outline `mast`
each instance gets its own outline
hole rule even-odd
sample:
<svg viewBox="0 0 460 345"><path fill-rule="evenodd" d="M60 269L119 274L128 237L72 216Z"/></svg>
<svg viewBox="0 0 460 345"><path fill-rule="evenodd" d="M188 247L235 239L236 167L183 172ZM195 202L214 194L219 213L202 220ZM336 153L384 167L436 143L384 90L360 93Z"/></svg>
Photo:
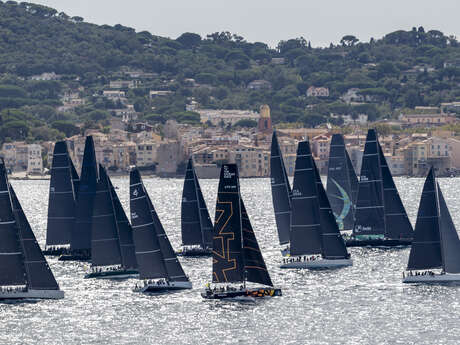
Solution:
<svg viewBox="0 0 460 345"><path fill-rule="evenodd" d="M312 161L315 173L315 177L318 194L318 198L320 210L321 238L322 257L326 259L345 259L349 258L345 243L342 237L337 223L326 193L323 186L315 161L312 158Z"/></svg>
<svg viewBox="0 0 460 345"><path fill-rule="evenodd" d="M321 241L320 237L321 231L319 205L313 159L308 141L303 141L298 144L297 154L291 203L292 207L291 220L290 243L290 255L300 255L321 254Z"/></svg>
<svg viewBox="0 0 460 345"><path fill-rule="evenodd" d="M358 188L358 194L356 203L355 220L353 231L353 235L384 235L386 227L385 222L384 195L380 158L376 131L369 128L367 136L363 155L361 171Z"/></svg>
<svg viewBox="0 0 460 345"><path fill-rule="evenodd" d="M91 228L93 204L95 195L98 176L97 166L94 147L93 137L89 135L86 139L83 159L81 175L79 183L77 196L76 217L75 226L71 234L71 250L91 250Z"/></svg>
<svg viewBox="0 0 460 345"><path fill-rule="evenodd" d="M328 166L327 187L327 194L330 204L341 229L350 229L353 227L354 217L354 200L352 185L352 180L354 177L357 185L356 175L352 166L349 166L350 161L345 146L344 140L342 134L334 134L331 140Z"/></svg>
<svg viewBox="0 0 460 345"><path fill-rule="evenodd" d="M358 190L358 181L357 176L355 170L348 153L346 149L345 150L345 154L347 161L347 165L349 170L349 174L348 174L350 181L351 188L351 192L353 211L353 216L355 212L355 207L357 198Z"/></svg>
<svg viewBox="0 0 460 345"><path fill-rule="evenodd" d="M290 239L291 204L291 199L292 193L286 171L282 155L278 141L276 131L273 132L271 147L270 167L271 187L273 204L278 233L279 241L281 245L288 244Z"/></svg>
<svg viewBox="0 0 460 345"><path fill-rule="evenodd" d="M0 162L0 287L17 286L27 286L27 277L19 235L19 230L12 209L12 203L10 196L9 185L3 159L1 157Z"/></svg>
<svg viewBox="0 0 460 345"><path fill-rule="evenodd" d="M119 242L117 224L112 201L107 173L103 167L99 164L99 180L97 183L96 191L93 204L91 228L91 234L92 238L91 245L91 258L93 266L103 266L122 265L121 256L120 244Z"/></svg>
<svg viewBox="0 0 460 345"><path fill-rule="evenodd" d="M413 238L413 229L402 202L382 150L381 145L377 142L379 151L384 195L385 219L385 236L389 238Z"/></svg>
<svg viewBox="0 0 460 345"><path fill-rule="evenodd" d="M46 246L61 246L70 244L71 234L72 230L75 225L75 197L74 188L72 182L72 169L73 165L68 153L67 143L64 141L59 141L54 145L49 194L47 227Z"/></svg>
<svg viewBox="0 0 460 345"><path fill-rule="evenodd" d="M443 264L440 241L440 221L439 202L433 166L429 172L425 181L421 197L415 228L414 239L412 243L407 269L410 270L417 270L437 268L441 268Z"/></svg>
<svg viewBox="0 0 460 345"><path fill-rule="evenodd" d="M118 232L119 242L122 261L122 266L126 269L135 269L138 267L136 259L135 249L133 237L133 231L130 223L129 222L122 205L114 188L111 181L109 175L108 178L109 186L115 214Z"/></svg>
<svg viewBox="0 0 460 345"><path fill-rule="evenodd" d="M59 286L42 252L18 199L10 183L10 193L13 207L12 209L15 217L22 250L25 270L27 274L27 284L29 289L40 290L59 290Z"/></svg>
<svg viewBox="0 0 460 345"><path fill-rule="evenodd" d="M204 244L203 248L212 248L212 235L213 225L209 214L208 209L201 190L197 175L193 166L193 161L192 166L194 175L196 191L197 195L198 203L200 218L200 223L203 240L203 244Z"/></svg>
<svg viewBox="0 0 460 345"><path fill-rule="evenodd" d="M213 236L212 256L213 260L213 283L245 282L244 273L244 256L242 252L243 241L241 232L242 226L241 207L239 190L238 171L236 164L224 164L221 169L218 190Z"/></svg>

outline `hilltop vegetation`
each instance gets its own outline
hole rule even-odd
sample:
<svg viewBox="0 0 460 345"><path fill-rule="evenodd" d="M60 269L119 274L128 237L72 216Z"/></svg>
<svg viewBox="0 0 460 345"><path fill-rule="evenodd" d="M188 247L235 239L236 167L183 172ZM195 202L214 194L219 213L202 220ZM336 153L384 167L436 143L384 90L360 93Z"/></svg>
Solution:
<svg viewBox="0 0 460 345"><path fill-rule="evenodd" d="M305 38L298 38L281 41L275 49L261 42L249 43L242 37L227 32L213 33L203 37L193 33L185 33L176 39L162 38L145 31L139 32L121 25L109 26L86 23L82 17L70 17L51 8L35 4L0 1L0 134L2 138L23 139L53 138L78 132L77 124L102 128L108 125L109 110L122 106L99 96L110 80L118 79L122 68L153 73L153 77L136 88L127 90L127 99L145 119L153 123L163 122L170 118L188 122L197 122L197 114L185 111L185 105L192 97L204 108L256 109L265 102L270 105L274 122L298 122L308 126L315 126L330 120L330 114L352 114L367 113L371 119L395 116L402 107L412 108L418 105L434 105L460 99L460 45L456 38L435 30L426 31L423 27L390 33L381 38L363 42L353 35L345 35L341 41L326 48L313 48ZM81 96L87 99L87 104L65 114L55 111L60 103L59 95L65 90L76 88L84 86ZM357 105L344 103L339 97L351 88L360 88L359 94L367 101ZM306 97L306 90L311 86L329 88L329 96L322 98ZM62 77L56 81L33 81L29 77L51 71ZM253 80L267 80L271 88L257 90L246 88ZM171 94L150 100L148 96L149 90L169 90Z"/></svg>

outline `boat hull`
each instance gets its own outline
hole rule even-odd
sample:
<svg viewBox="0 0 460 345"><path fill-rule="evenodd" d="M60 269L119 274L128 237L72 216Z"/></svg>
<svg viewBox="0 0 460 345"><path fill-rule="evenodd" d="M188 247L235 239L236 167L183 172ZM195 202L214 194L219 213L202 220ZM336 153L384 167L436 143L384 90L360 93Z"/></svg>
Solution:
<svg viewBox="0 0 460 345"><path fill-rule="evenodd" d="M201 293L202 297L206 299L221 300L246 301L253 301L260 298L266 298L278 296L282 296L282 291L278 288L255 288L253 289L240 290L230 291L218 291L206 290Z"/></svg>
<svg viewBox="0 0 460 345"><path fill-rule="evenodd" d="M64 291L58 290L36 290L30 289L26 291L12 292L6 292L0 291L0 300L5 300L26 299L64 299Z"/></svg>
<svg viewBox="0 0 460 345"><path fill-rule="evenodd" d="M403 278L403 283L432 283L430 284L437 283L449 283L449 282L453 283L455 282L460 283L460 274L451 274L448 273L444 274L422 275L417 275L407 276Z"/></svg>
<svg viewBox="0 0 460 345"><path fill-rule="evenodd" d="M345 239L346 246L349 247L391 247L410 246L413 240L409 239L367 239L359 240L352 238L348 238L350 239Z"/></svg>
<svg viewBox="0 0 460 345"><path fill-rule="evenodd" d="M90 261L92 256L86 253L78 252L71 253L73 252L70 253L61 255L58 260L61 261Z"/></svg>
<svg viewBox="0 0 460 345"><path fill-rule="evenodd" d="M181 281L179 282L169 282L166 284L158 284L154 283L139 287L140 288L136 288L132 291L138 292L145 293L159 293L173 291L188 289L192 289L192 283L189 281Z"/></svg>
<svg viewBox="0 0 460 345"><path fill-rule="evenodd" d="M208 257L212 255L212 250L210 249L196 248L183 248L183 249L179 251L176 253L178 256L189 257Z"/></svg>
<svg viewBox="0 0 460 345"><path fill-rule="evenodd" d="M285 269L319 269L336 268L350 266L354 265L352 259L337 259L333 260L329 259L324 259L320 258L322 259L315 260L295 262L289 262L281 265L280 268Z"/></svg>
<svg viewBox="0 0 460 345"><path fill-rule="evenodd" d="M134 270L119 270L117 271L116 271L93 272L89 273L84 276L85 279L97 278L98 279L121 279L136 278L140 277L138 271Z"/></svg>
<svg viewBox="0 0 460 345"><path fill-rule="evenodd" d="M54 248L52 249L50 248L43 250L43 254L46 256L59 256L67 254L69 250L68 248Z"/></svg>

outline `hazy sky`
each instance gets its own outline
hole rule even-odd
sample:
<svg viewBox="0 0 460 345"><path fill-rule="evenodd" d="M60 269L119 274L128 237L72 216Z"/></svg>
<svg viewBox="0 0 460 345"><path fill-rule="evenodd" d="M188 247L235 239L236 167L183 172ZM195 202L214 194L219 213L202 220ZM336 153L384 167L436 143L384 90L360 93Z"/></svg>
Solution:
<svg viewBox="0 0 460 345"><path fill-rule="evenodd" d="M161 0L30 0L55 8L72 16L82 16L86 21L98 24L120 24L134 28L139 31L146 30L157 35L175 38L184 32L195 32L204 35L217 31L229 31L241 35L249 41L262 41L274 47L281 40L302 36L311 41L313 46L321 46L339 42L343 35L352 34L365 41L372 37L378 38L389 32L400 29L408 30L415 26L424 26L425 30L438 29L446 34L460 36L460 0L289 0Z"/></svg>

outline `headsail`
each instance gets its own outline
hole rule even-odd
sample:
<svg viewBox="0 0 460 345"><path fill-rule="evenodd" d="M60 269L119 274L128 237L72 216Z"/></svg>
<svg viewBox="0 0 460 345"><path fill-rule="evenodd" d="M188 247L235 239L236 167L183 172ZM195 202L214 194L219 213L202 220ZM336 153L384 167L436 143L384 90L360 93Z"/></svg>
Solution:
<svg viewBox="0 0 460 345"><path fill-rule="evenodd" d="M276 222L277 226L279 240L280 244L285 244L289 243L290 237L291 205L291 198L292 194L284 163L277 137L275 130L273 133L271 145L270 170L272 196Z"/></svg>
<svg viewBox="0 0 460 345"><path fill-rule="evenodd" d="M442 267L442 260L439 231L439 211L438 194L436 188L436 182L433 168L431 168L425 181L421 197L415 228L414 239L412 243L407 270L418 270L436 268Z"/></svg>
<svg viewBox="0 0 460 345"><path fill-rule="evenodd" d="M72 182L73 178L72 171L74 168L68 152L67 143L64 141L58 141L54 146L49 193L48 213L46 246L61 246L70 244L71 234L75 225L75 193L74 186Z"/></svg>
<svg viewBox="0 0 460 345"><path fill-rule="evenodd" d="M217 283L232 282L242 282L244 279L243 273L244 265L242 249L242 241L241 232L242 224L239 191L239 183L237 166L234 164L224 164L221 169L218 190L213 237L212 255L213 261L213 282Z"/></svg>
<svg viewBox="0 0 460 345"><path fill-rule="evenodd" d="M25 267L23 261L23 255L20 242L18 226L13 213L12 204L10 197L9 185L6 171L3 159L0 159L0 259L0 286L23 286L27 284Z"/></svg>
<svg viewBox="0 0 460 345"><path fill-rule="evenodd" d="M10 191L13 209L19 234L20 241L23 253L24 266L27 274L27 282L28 288L36 290L59 290L59 287L51 270L42 252L34 234L26 217L12 186L10 184Z"/></svg>
<svg viewBox="0 0 460 345"><path fill-rule="evenodd" d="M341 229L352 229L354 221L354 203L356 199L357 180L353 166L350 166L351 162L347 152L342 134L334 134L331 140L328 166L327 187L327 195L338 224Z"/></svg>
<svg viewBox="0 0 460 345"><path fill-rule="evenodd" d="M204 241L204 248L212 248L212 236L213 226L204 197L203 196L197 175L194 170L194 172L196 189L198 197L198 204L200 212L200 223Z"/></svg>
<svg viewBox="0 0 460 345"><path fill-rule="evenodd" d="M82 167L77 196L76 219L75 224L71 236L71 250L91 250L91 228L93 204L96 188L98 176L97 166L93 139L91 135L86 138Z"/></svg>
<svg viewBox="0 0 460 345"><path fill-rule="evenodd" d="M379 149L375 130L369 129L367 136L364 150L356 204L355 217L355 222L353 228L353 235L385 235L385 218L384 207L383 188Z"/></svg>
<svg viewBox="0 0 460 345"><path fill-rule="evenodd" d="M101 164L99 167L99 179L97 183L96 192L94 199L92 212L91 233L92 238L91 245L91 260L93 266L102 266L121 265L121 254L118 236L118 231L110 189L107 173Z"/></svg>
<svg viewBox="0 0 460 345"><path fill-rule="evenodd" d="M310 146L308 141L303 141L298 144L297 154L291 203L292 207L291 220L290 243L290 255L296 255L321 254L321 243L320 238L321 230L318 197L314 167Z"/></svg>

